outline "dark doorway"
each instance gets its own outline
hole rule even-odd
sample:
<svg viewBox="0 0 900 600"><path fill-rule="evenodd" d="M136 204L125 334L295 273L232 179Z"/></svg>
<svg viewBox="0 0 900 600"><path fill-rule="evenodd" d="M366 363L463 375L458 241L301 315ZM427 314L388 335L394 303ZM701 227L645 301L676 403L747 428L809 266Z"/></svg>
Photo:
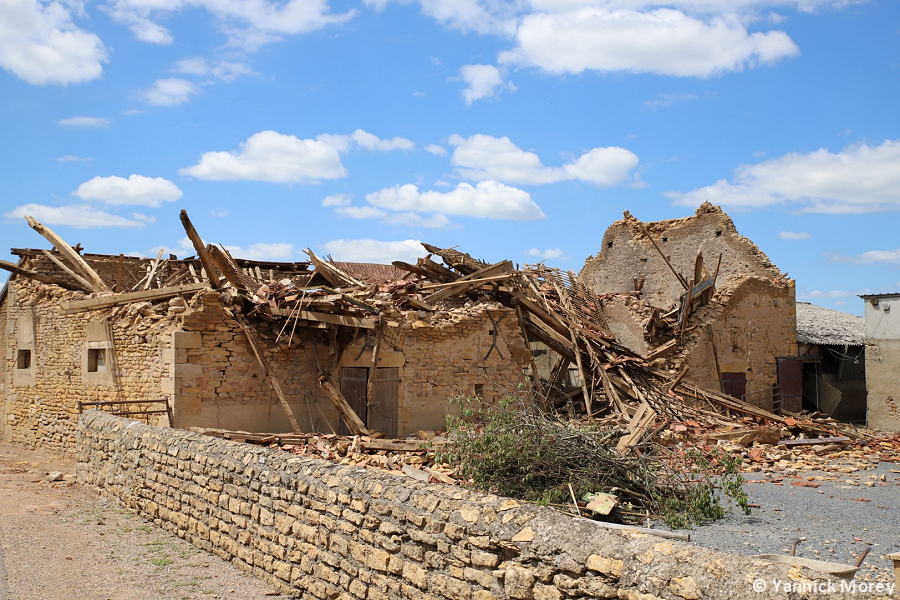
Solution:
<svg viewBox="0 0 900 600"><path fill-rule="evenodd" d="M799 357L777 357L778 373L778 383L780 390L782 409L789 412L798 413L802 410L803 392L803 359Z"/></svg>
<svg viewBox="0 0 900 600"><path fill-rule="evenodd" d="M363 367L342 367L341 372L341 393L369 430L391 435L397 435L398 403L400 384L399 367L377 368L372 401L367 407L367 396L368 380L370 369ZM338 428L341 435L348 435L351 433L342 419Z"/></svg>
<svg viewBox="0 0 900 600"><path fill-rule="evenodd" d="M723 392L739 400L744 400L747 384L746 372L721 372L723 388Z"/></svg>

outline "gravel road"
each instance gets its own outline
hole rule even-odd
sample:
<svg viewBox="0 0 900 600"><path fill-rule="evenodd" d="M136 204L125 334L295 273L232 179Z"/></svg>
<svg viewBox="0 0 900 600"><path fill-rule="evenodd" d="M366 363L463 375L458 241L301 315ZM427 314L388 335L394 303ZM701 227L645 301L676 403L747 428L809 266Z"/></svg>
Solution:
<svg viewBox="0 0 900 600"><path fill-rule="evenodd" d="M7 443L0 443L0 600L184 600L222 598L241 600L288 598L272 591L271 586L245 574L229 563L196 548L186 541L118 507L92 490L73 483L74 461L70 458L32 451ZM51 482L46 479L49 471L65 473L63 481Z"/></svg>
<svg viewBox="0 0 900 600"><path fill-rule="evenodd" d="M882 462L872 468L849 474L818 472L806 472L793 476L746 474L744 488L748 494L750 503L759 505L749 517L734 509L722 520L690 531L692 543L745 555L766 554L789 554L794 539L803 538L797 548L796 556L853 565L867 544L872 547L855 577L862 581L895 582L892 564L884 555L900 551L900 463Z"/></svg>

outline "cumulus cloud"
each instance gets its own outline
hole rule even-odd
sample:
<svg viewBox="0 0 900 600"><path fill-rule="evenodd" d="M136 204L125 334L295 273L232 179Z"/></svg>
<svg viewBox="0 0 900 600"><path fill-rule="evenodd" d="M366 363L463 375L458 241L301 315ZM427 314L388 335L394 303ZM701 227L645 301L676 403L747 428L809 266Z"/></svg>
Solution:
<svg viewBox="0 0 900 600"><path fill-rule="evenodd" d="M707 77L763 63L771 63L798 54L799 49L786 33L779 31L749 33L739 17L727 15L718 15L706 20L690 16L683 11L663 8L645 12L626 9L610 9L598 6L584 6L565 12L540 12L524 16L515 34L516 47L499 55L500 64L536 67L547 72L560 75L581 73L585 71L645 73L687 77Z"/></svg>
<svg viewBox="0 0 900 600"><path fill-rule="evenodd" d="M445 148L439 145L435 144L429 144L424 147L425 150L430 153L437 156L445 156L449 153Z"/></svg>
<svg viewBox="0 0 900 600"><path fill-rule="evenodd" d="M64 85L92 80L101 77L103 69L102 64L108 60L106 47L97 35L77 27L72 21L72 13L66 3L56 1L45 3L35 0L4 0L0 5L0 66L32 85Z"/></svg>
<svg viewBox="0 0 900 600"><path fill-rule="evenodd" d="M677 102L694 100L698 99L698 96L694 94L678 93L660 93L652 100L648 100L644 102L644 105L655 110L659 108L671 106Z"/></svg>
<svg viewBox="0 0 900 600"><path fill-rule="evenodd" d="M481 218L517 220L531 220L545 218L544 213L527 192L496 181L480 181L476 186L466 183L460 183L455 189L448 192L428 191L420 191L416 185L408 184L384 189L366 195L367 202L375 206L396 211L403 211L433 213Z"/></svg>
<svg viewBox="0 0 900 600"><path fill-rule="evenodd" d="M149 104L157 106L172 106L186 103L195 95L201 92L200 87L188 80L176 78L157 79L151 87L139 93L139 98Z"/></svg>
<svg viewBox="0 0 900 600"><path fill-rule="evenodd" d="M245 248L240 246L224 246L233 257L250 260L290 262L295 260L299 254L297 249L292 244L286 243L256 243Z"/></svg>
<svg viewBox="0 0 900 600"><path fill-rule="evenodd" d="M231 82L242 76L256 74L248 65L243 63L227 61L215 61L211 62L201 57L192 57L179 61L173 69L173 72L184 74L189 74L201 76L212 76L226 82Z"/></svg>
<svg viewBox="0 0 900 600"><path fill-rule="evenodd" d="M330 195L324 198L320 204L324 207L335 207L348 206L351 202L352 195L348 194L340 193L338 194Z"/></svg>
<svg viewBox="0 0 900 600"><path fill-rule="evenodd" d="M830 298L840 298L852 296L850 292L842 290L833 290L829 291L813 290L807 293L798 294L798 298L803 299Z"/></svg>
<svg viewBox="0 0 900 600"><path fill-rule="evenodd" d="M88 181L81 184L72 194L84 200L101 202L113 205L136 205L158 207L164 202L172 202L181 198L182 192L174 183L161 177L153 178L132 174L127 179L117 176L103 177L97 176Z"/></svg>
<svg viewBox="0 0 900 600"><path fill-rule="evenodd" d="M521 7L521 2L504 2L472 0L418 0L423 14L434 19L443 25L462 32L471 32L483 34L494 33L507 36L513 32L515 27L515 18ZM364 0L365 5L381 10L388 4L389 0Z"/></svg>
<svg viewBox="0 0 900 600"><path fill-rule="evenodd" d="M532 248L527 251L527 256L538 257L545 259L556 259L564 257L564 251L558 248L554 248L543 250L536 248Z"/></svg>
<svg viewBox="0 0 900 600"><path fill-rule="evenodd" d="M862 264L900 264L900 248L893 250L874 250L853 256L845 256L835 253L831 254L829 260L832 262Z"/></svg>
<svg viewBox="0 0 900 600"><path fill-rule="evenodd" d="M347 173L341 163L338 151L331 145L320 140L300 139L292 135L286 135L270 130L255 134L240 144L240 149L235 152L206 152L195 166L181 169L179 173L207 180L252 180L279 183L294 183L346 177Z"/></svg>
<svg viewBox="0 0 900 600"><path fill-rule="evenodd" d="M78 116L74 116L69 118L58 120L57 124L64 128L75 129L105 128L109 127L112 123L110 119L98 117Z"/></svg>
<svg viewBox="0 0 900 600"><path fill-rule="evenodd" d="M137 213L133 214L131 219L99 210L94 206L86 204L78 205L50 206L32 203L17 207L3 216L10 218L22 218L26 215L30 216L47 225L62 225L80 229L109 227L132 228L142 228L148 223L152 223L156 219Z"/></svg>
<svg viewBox="0 0 900 600"><path fill-rule="evenodd" d="M408 139L396 136L390 139L381 139L374 135L361 129L357 129L350 136L357 145L361 148L374 151L411 150L415 148L415 143Z"/></svg>
<svg viewBox="0 0 900 600"><path fill-rule="evenodd" d="M474 101L479 99L496 97L503 91L516 91L516 87L513 83L504 81L503 74L496 66L481 64L469 64L461 67L459 71L461 76L467 87L462 92L462 96L467 106L471 106Z"/></svg>
<svg viewBox="0 0 900 600"><path fill-rule="evenodd" d="M805 232L797 232L781 231L779 235L781 239L797 240L801 240L810 239L811 235Z"/></svg>
<svg viewBox="0 0 900 600"><path fill-rule="evenodd" d="M321 29L327 26L346 22L354 16L354 11L337 14L331 14L327 0L289 0L285 2L265 0L243 0L239 2L228 0L110 0L108 10L113 19L128 26L138 39L150 43L163 45L172 43L174 39L170 31L158 23L157 19L164 18L176 12L195 8L204 9L213 15L229 36L230 44L253 50L264 44L281 39L285 35L303 34Z"/></svg>
<svg viewBox="0 0 900 600"><path fill-rule="evenodd" d="M846 214L893 210L900 210L900 195L896 194L900 186L900 141L888 140L877 146L862 144L851 146L836 154L824 149L808 153L792 153L753 165L741 165L735 172L734 183L724 180L687 192L669 192L665 193L679 205L698 206L704 201L734 207L761 207L777 204L798 204L801 212Z"/></svg>
<svg viewBox="0 0 900 600"><path fill-rule="evenodd" d="M449 138L449 144L456 146L450 162L457 167L457 174L461 177L474 180L486 180L490 179L519 184L544 184L567 180L583 180L602 187L614 185L625 181L639 162L638 157L628 150L618 147L595 148L562 167L548 167L543 165L537 154L521 150L507 137L498 138L477 133L467 139L455 134Z"/></svg>
<svg viewBox="0 0 900 600"><path fill-rule="evenodd" d="M413 263L419 258L428 255L426 251L419 240L410 239L399 241L380 241L372 239L360 239L352 240L340 239L327 242L322 246L327 254L331 255L336 261L351 262L361 262L387 264L397 260Z"/></svg>
<svg viewBox="0 0 900 600"><path fill-rule="evenodd" d="M357 219L376 219L383 223L390 225L429 228L442 228L451 224L448 218L442 214L435 214L425 217L414 212L408 212L392 213L374 206L368 205L366 206L342 206L335 208L335 213L346 217Z"/></svg>

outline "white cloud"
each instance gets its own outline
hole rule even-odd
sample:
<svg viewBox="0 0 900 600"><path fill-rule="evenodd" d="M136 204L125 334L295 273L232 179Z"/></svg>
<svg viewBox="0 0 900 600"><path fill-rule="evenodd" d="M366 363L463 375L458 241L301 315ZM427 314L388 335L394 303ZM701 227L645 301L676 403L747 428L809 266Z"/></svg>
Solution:
<svg viewBox="0 0 900 600"><path fill-rule="evenodd" d="M201 76L213 76L225 82L231 82L244 75L251 75L256 73L247 65L243 63L226 61L220 61L210 62L201 57L193 57L179 61L173 70L173 72L185 74L191 74Z"/></svg>
<svg viewBox="0 0 900 600"><path fill-rule="evenodd" d="M419 240L387 241L381 241L370 239L364 239L350 240L340 239L327 242L322 246L327 254L331 255L335 260L345 262L359 262L387 264L397 260L413 263L419 258L428 255L426 251Z"/></svg>
<svg viewBox="0 0 900 600"><path fill-rule="evenodd" d="M110 119L98 117L78 116L68 118L59 120L57 124L64 128L77 129L102 128L106 128L110 126L112 122Z"/></svg>
<svg viewBox="0 0 900 600"><path fill-rule="evenodd" d="M61 163L74 162L81 162L85 163L87 162L91 162L95 160L93 157L80 157L76 155L64 155L53 159Z"/></svg>
<svg viewBox="0 0 900 600"><path fill-rule="evenodd" d="M280 183L293 183L346 177L347 173L342 164L337 149L320 140L300 139L292 135L285 135L272 131L263 131L252 136L240 145L240 152L206 152L196 165L179 170L181 174L209 180L253 180Z"/></svg>
<svg viewBox="0 0 900 600"><path fill-rule="evenodd" d="M85 204L81 205L51 206L36 204L26 204L4 214L8 218L22 218L26 215L30 216L47 225L62 225L81 229L107 227L136 228L143 228L147 222L153 222L153 219L142 215L135 214L136 219L129 219L100 210L93 206Z"/></svg>
<svg viewBox="0 0 900 600"><path fill-rule="evenodd" d="M157 79L150 88L142 91L139 95L140 99L149 104L157 106L172 106L182 104L187 102L195 95L201 92L200 87L188 80L176 78Z"/></svg>
<svg viewBox="0 0 900 600"><path fill-rule="evenodd" d="M639 162L638 156L627 150L617 147L595 148L562 167L545 167L536 153L523 151L506 137L498 138L480 133L467 138L456 135L450 136L449 143L456 147L450 162L457 167L457 174L463 178L475 180L486 180L490 179L520 184L544 184L567 180L583 180L602 187L624 182Z"/></svg>
<svg viewBox="0 0 900 600"><path fill-rule="evenodd" d="M483 34L494 33L507 36L513 32L515 27L515 18L523 3L519 1L507 2L471 0L418 0L423 14L434 19L443 25L462 32L471 32ZM389 0L364 0L365 5L381 10L388 4ZM405 3L409 0L400 0Z"/></svg>
<svg viewBox="0 0 900 600"><path fill-rule="evenodd" d="M836 9L867 2L869 0L530 0L531 8L542 11L567 11L586 6L594 6L609 9L623 9L641 10L660 7L669 7L697 14L741 13L759 8L760 9L776 6L792 7L804 12L811 12L825 8Z"/></svg>
<svg viewBox="0 0 900 600"><path fill-rule="evenodd" d="M874 250L853 256L844 256L836 253L832 253L829 260L832 262L862 264L900 264L900 248L893 250Z"/></svg>
<svg viewBox="0 0 900 600"><path fill-rule="evenodd" d="M801 240L810 239L811 235L805 232L797 232L781 231L779 235L781 239L797 240Z"/></svg>
<svg viewBox="0 0 900 600"><path fill-rule="evenodd" d="M388 151L397 149L404 150L410 150L415 148L415 143L408 139L396 136L390 139L381 139L374 135L361 129L357 129L351 134L351 138L360 147L368 150L379 151Z"/></svg>
<svg viewBox="0 0 900 600"><path fill-rule="evenodd" d="M367 201L372 205L396 211L409 211L497 219L524 220L542 219L546 216L526 191L504 185L496 181L481 181L475 186L461 182L454 190L447 192L430 191L420 192L416 185L410 184L383 189L366 195Z"/></svg>
<svg viewBox="0 0 900 600"><path fill-rule="evenodd" d="M470 106L476 99L497 97L501 91L516 91L516 87L513 83L504 81L502 72L495 66L483 64L471 64L460 67L459 72L467 87L461 93L466 105Z"/></svg>
<svg viewBox="0 0 900 600"><path fill-rule="evenodd" d="M102 77L102 63L108 61L106 47L97 35L78 28L72 21L72 15L65 2L42 3L37 0L4 0L0 5L0 66L32 85L63 85L88 81Z"/></svg>
<svg viewBox="0 0 900 600"><path fill-rule="evenodd" d="M229 36L230 44L253 50L266 43L278 40L283 36L312 32L330 25L346 22L354 16L354 11L338 14L330 14L327 0L289 0L282 2L263 0L242 0L238 2L230 0L110 0L109 12L115 20L128 26L136 37L145 42L164 45L174 42L171 32L154 20L187 9L197 8L204 9L213 15Z"/></svg>
<svg viewBox="0 0 900 600"><path fill-rule="evenodd" d="M217 218L224 218L229 216L231 211L227 210L213 210L209 212L213 216Z"/></svg>
<svg viewBox="0 0 900 600"><path fill-rule="evenodd" d="M564 251L558 248L554 248L543 250L536 248L532 248L527 251L528 256L536 257L540 257L544 259L553 259L562 258L564 255Z"/></svg>
<svg viewBox="0 0 900 600"><path fill-rule="evenodd" d="M138 205L154 207L158 207L164 202L176 201L181 198L182 192L173 182L159 177L153 178L132 174L127 179L117 176L103 177L97 176L88 181L81 184L73 194L81 199L91 201L98 201L113 205Z"/></svg>
<svg viewBox="0 0 900 600"><path fill-rule="evenodd" d="M342 206L335 208L335 213L347 217L357 219L378 219L383 223L391 225L428 228L442 228L451 224L448 218L442 214L433 214L428 217L424 217L414 212L391 213L380 208L370 206Z"/></svg>
<svg viewBox="0 0 900 600"><path fill-rule="evenodd" d="M585 6L568 12L534 13L524 17L516 33L516 48L500 54L499 63L521 66L532 66L553 74L581 73L585 71L647 73L676 76L707 77L730 71L737 71L761 63L770 63L798 54L798 47L783 31L749 33L739 18L727 15L715 16L707 21L689 16L682 11L663 8L647 12L623 9L614 10L593 6Z"/></svg>
<svg viewBox="0 0 900 600"><path fill-rule="evenodd" d="M839 298L848 297L854 295L849 292L842 290L820 291L822 290L814 290L803 294L798 294L798 298L803 299L828 298Z"/></svg>
<svg viewBox="0 0 900 600"><path fill-rule="evenodd" d="M654 110L661 107L667 107L681 101L698 100L698 96L694 94L678 93L660 93L652 100L648 100L644 102L644 105Z"/></svg>
<svg viewBox="0 0 900 600"><path fill-rule="evenodd" d="M449 153L445 148L439 145L435 144L429 144L424 147L425 150L430 153L437 156L445 156Z"/></svg>
<svg viewBox="0 0 900 600"><path fill-rule="evenodd" d="M862 144L849 147L836 154L823 149L804 154L792 153L753 165L743 165L736 169L733 183L722 179L712 185L687 192L669 192L665 194L680 205L698 206L704 201L735 207L761 207L776 204L800 204L802 212L846 214L900 209L900 195L896 194L900 186L900 141L889 140L876 147Z"/></svg>
<svg viewBox="0 0 900 600"><path fill-rule="evenodd" d="M340 193L325 197L320 204L324 207L329 207L334 206L339 207L344 206L348 206L351 202L352 195L348 194Z"/></svg>
<svg viewBox="0 0 900 600"><path fill-rule="evenodd" d="M298 251L292 244L286 243L256 243L245 248L238 246L224 246L233 257L251 260L289 262L294 261L298 255Z"/></svg>

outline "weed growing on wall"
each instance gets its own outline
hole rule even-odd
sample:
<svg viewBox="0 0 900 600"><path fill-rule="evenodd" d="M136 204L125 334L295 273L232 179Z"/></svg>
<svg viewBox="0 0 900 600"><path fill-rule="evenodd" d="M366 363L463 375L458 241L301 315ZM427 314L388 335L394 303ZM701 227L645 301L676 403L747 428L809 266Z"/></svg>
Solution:
<svg viewBox="0 0 900 600"><path fill-rule="evenodd" d="M573 496L578 500L595 493L608 493L618 497L620 504L612 516L624 521L636 521L649 515L662 516L672 527L686 527L720 518L725 514L727 502L733 502L749 514L746 495L741 488L742 479L737 471L739 461L717 448L683 448L669 449L656 445L642 446L639 452L620 453L615 450L618 428L601 429L586 423L560 420L544 412L523 391L493 403L476 398L455 398L450 401L461 406L461 416L448 416L447 425L449 442L437 452L436 461L450 463L457 471L457 475L479 490L546 505L572 505Z"/></svg>

